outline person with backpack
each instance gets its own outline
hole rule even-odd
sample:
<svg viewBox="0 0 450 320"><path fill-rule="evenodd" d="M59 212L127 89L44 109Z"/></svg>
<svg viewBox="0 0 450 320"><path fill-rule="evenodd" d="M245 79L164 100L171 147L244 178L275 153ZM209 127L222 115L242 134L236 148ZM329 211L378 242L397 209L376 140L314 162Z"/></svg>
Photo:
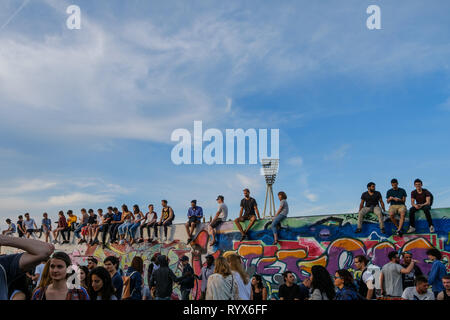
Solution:
<svg viewBox="0 0 450 320"><path fill-rule="evenodd" d="M352 274L348 270L342 269L336 271L335 275L335 279L334 283L337 289L336 293L335 300L364 300L365 298L358 293L354 284Z"/></svg>
<svg viewBox="0 0 450 320"><path fill-rule="evenodd" d="M367 269L367 265L369 261L365 255L359 255L354 258L354 263L357 270L361 271L361 276L357 279L358 289L358 293L360 294L368 300L375 299L375 279L372 273Z"/></svg>
<svg viewBox="0 0 450 320"><path fill-rule="evenodd" d="M421 210L424 212L429 228L430 233L434 233L435 231L432 220L431 215L431 207L433 204L433 195L426 189L422 188L423 183L419 178L414 181L415 190L411 191L411 204L412 206L409 211L409 218L410 226L407 233L413 233L416 231L415 224L415 215L417 211Z"/></svg>
<svg viewBox="0 0 450 320"><path fill-rule="evenodd" d="M70 257L65 252L55 252L50 260L50 272L51 282L48 286L35 290L32 300L90 300L89 296L85 288L81 287L77 288L68 288L67 283L68 273L68 269L72 264Z"/></svg>
<svg viewBox="0 0 450 320"><path fill-rule="evenodd" d="M143 270L143 261L141 257L135 256L132 261L131 265L128 269L125 276L123 276L123 287L122 300L142 300L142 296L143 276L142 278Z"/></svg>
<svg viewBox="0 0 450 320"><path fill-rule="evenodd" d="M154 270L150 280L149 287L153 289L155 293L155 300L171 300L172 293L173 289L173 282L178 282L178 279L171 269L168 266L168 259L166 255L161 255L157 257L157 262L159 266L158 270Z"/></svg>

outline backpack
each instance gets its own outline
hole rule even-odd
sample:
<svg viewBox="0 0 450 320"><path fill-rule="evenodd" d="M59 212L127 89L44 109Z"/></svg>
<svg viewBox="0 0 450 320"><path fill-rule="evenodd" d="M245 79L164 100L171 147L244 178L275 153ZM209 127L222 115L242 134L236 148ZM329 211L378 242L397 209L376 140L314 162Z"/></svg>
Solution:
<svg viewBox="0 0 450 320"><path fill-rule="evenodd" d="M135 271L131 273L130 276L122 276L123 282L122 300L125 300L130 299L135 289L134 288L132 292L131 289L131 277L138 271Z"/></svg>

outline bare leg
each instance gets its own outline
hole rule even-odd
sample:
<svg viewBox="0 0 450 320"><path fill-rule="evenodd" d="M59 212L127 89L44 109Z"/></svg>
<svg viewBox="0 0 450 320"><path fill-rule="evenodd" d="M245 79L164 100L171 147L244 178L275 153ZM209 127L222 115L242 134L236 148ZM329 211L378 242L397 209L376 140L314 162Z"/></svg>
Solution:
<svg viewBox="0 0 450 320"><path fill-rule="evenodd" d="M240 219L238 218L234 220L235 224L239 230L242 236L246 235L245 234L240 223Z"/></svg>
<svg viewBox="0 0 450 320"><path fill-rule="evenodd" d="M248 231L251 227L252 227L256 220L255 216L252 216L250 219L249 226L248 224L247 228L245 232L246 235Z"/></svg>

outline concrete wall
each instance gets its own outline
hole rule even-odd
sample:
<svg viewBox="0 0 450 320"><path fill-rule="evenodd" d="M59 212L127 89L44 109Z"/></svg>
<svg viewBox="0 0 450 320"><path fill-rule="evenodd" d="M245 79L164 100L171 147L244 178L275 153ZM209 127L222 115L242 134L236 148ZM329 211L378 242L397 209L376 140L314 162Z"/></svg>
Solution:
<svg viewBox="0 0 450 320"><path fill-rule="evenodd" d="M247 271L251 274L257 273L262 275L270 294L276 297L279 285L283 283L281 273L286 270L293 271L301 280L309 276L312 266L317 264L325 266L331 274L340 268L353 269L353 257L363 253L371 259L370 267L376 275L377 282L380 268L388 262L387 253L392 250L412 252L415 259L420 261L419 266L426 275L430 270L431 266L425 253L428 248L435 247L442 251L447 270L450 271L450 208L431 210L436 231L433 235L429 233L427 224L422 212L417 214L416 233L412 235L393 236L394 227L391 222L386 222L386 236L380 233L376 216L372 214L366 215L362 233L354 234L358 214L346 214L288 218L282 224L282 228L279 233L281 239L278 245L272 246L273 239L270 229L271 220L259 220L249 233L249 240L240 242L240 234L233 222L225 222L220 228L217 235L219 242L215 247L207 246L208 236L206 229L207 224L203 224L198 228L193 245L187 245L184 225L174 225L169 232L169 239L165 244L160 239L152 244L114 245L104 249L100 246L74 245L57 246L57 250L62 250L69 253L75 263L86 264L88 256L96 256L101 262L106 256L115 255L121 258L122 269L126 269L135 255L141 256L145 263L145 271L154 253L158 252L169 257L171 267L177 275L181 275L181 268L177 258L185 254L191 257L191 263L196 273L199 274L206 254L211 253L215 256L231 251L239 253L244 259ZM199 294L199 280L192 296L196 298ZM8 248L2 248L2 252L9 252ZM179 293L178 287L174 292ZM405 229L409 226L406 222Z"/></svg>

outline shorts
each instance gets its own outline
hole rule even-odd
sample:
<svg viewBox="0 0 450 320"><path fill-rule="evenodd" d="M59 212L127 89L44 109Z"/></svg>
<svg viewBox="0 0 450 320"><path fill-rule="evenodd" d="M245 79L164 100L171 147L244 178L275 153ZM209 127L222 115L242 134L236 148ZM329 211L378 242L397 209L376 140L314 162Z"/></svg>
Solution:
<svg viewBox="0 0 450 320"><path fill-rule="evenodd" d="M220 218L216 219L216 221L210 224L211 229L212 228L216 228L221 225L224 221Z"/></svg>
<svg viewBox="0 0 450 320"><path fill-rule="evenodd" d="M254 213L250 213L252 214L246 214L242 215L241 219L239 220L241 221L245 221L249 220L253 217L256 217L256 214Z"/></svg>
<svg viewBox="0 0 450 320"><path fill-rule="evenodd" d="M30 234L36 231L39 231L36 229L27 229L27 232L26 230L27 234L30 233Z"/></svg>
<svg viewBox="0 0 450 320"><path fill-rule="evenodd" d="M406 215L407 209L405 205L391 205L389 209L389 214L393 214L394 215L398 213L399 214L403 211Z"/></svg>
<svg viewBox="0 0 450 320"><path fill-rule="evenodd" d="M200 218L193 216L189 218L188 222L189 224L194 223L200 223Z"/></svg>

